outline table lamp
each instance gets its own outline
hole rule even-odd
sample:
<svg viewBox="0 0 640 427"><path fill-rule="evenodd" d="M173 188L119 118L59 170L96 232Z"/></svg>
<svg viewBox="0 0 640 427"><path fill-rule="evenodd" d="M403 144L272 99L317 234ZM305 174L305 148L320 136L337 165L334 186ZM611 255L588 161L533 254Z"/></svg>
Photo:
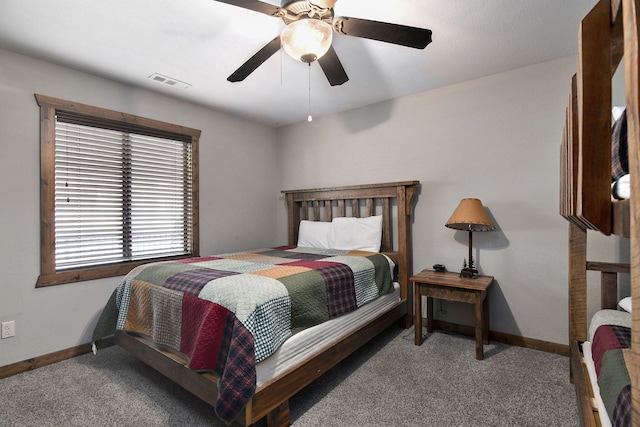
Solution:
<svg viewBox="0 0 640 427"><path fill-rule="evenodd" d="M472 234L474 231L481 232L494 230L494 226L480 200L475 198L466 198L461 200L454 212L445 225L446 227L458 230L467 230L469 236L468 251L468 265L466 259L460 273L460 277L469 278L474 278L478 275L472 255Z"/></svg>

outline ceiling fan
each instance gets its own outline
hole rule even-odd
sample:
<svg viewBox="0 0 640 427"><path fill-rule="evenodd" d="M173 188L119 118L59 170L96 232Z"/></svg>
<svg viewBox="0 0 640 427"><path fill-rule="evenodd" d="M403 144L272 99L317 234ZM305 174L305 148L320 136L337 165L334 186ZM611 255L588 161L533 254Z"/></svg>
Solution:
<svg viewBox="0 0 640 427"><path fill-rule="evenodd" d="M331 86L341 85L349 79L331 43L333 32L345 35L370 39L420 49L424 49L431 41L432 30L395 24L348 17L334 17L333 7L338 0L282 0L280 7L257 0L213 0L281 18L287 25L282 33L268 43L227 78L231 83L243 80L282 47L293 58L309 64L317 59ZM306 45L306 41L316 43L317 47L311 48ZM306 32L307 37L299 35Z"/></svg>

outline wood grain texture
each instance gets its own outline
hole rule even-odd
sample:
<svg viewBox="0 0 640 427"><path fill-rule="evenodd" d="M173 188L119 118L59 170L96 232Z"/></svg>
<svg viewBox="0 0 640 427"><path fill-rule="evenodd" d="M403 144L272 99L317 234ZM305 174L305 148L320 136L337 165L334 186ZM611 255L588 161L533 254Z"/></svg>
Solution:
<svg viewBox="0 0 640 427"><path fill-rule="evenodd" d="M639 162L640 150L640 69L639 52L640 46L639 23L640 4L638 0L623 0L623 7L625 79L628 134L629 165L631 177L631 193L634 197L630 202L630 249L631 271L631 290L632 302L636 307L640 307L640 209L638 197L640 193L640 166ZM640 425L640 310L633 310L632 315L632 355L629 370L632 387L632 421L635 426Z"/></svg>
<svg viewBox="0 0 640 427"><path fill-rule="evenodd" d="M611 6L609 0L601 0L582 20L579 33L578 78L578 105L580 152L578 168L578 177L579 187L577 205L581 219L591 224L591 228L599 230L605 234L611 233L610 187L611 165L611 145L602 142L611 140L611 98L612 88L611 75L610 22Z"/></svg>
<svg viewBox="0 0 640 427"><path fill-rule="evenodd" d="M618 274L626 274L630 273L630 264L620 263L600 262L586 261L586 270L591 271L597 271L601 273L601 277L600 281L601 287L601 309L616 309L618 300Z"/></svg>
<svg viewBox="0 0 640 427"><path fill-rule="evenodd" d="M474 305L474 313L475 317L474 328L476 347L476 359L483 360L483 344L489 344L489 306L487 296L487 292L494 279L490 276L478 276L472 279L459 277L459 273L445 272L437 272L429 270L424 270L410 278L410 282L414 282L414 301L415 307L414 314L415 320L414 341L415 345L422 345L422 311L421 302L422 296L426 297L427 303L427 332L433 332L433 302L434 298L466 303Z"/></svg>
<svg viewBox="0 0 640 427"><path fill-rule="evenodd" d="M40 108L41 131L40 138L41 167L40 172L40 200L41 206L53 206L55 202L55 170L53 166L55 161L55 109L51 108ZM55 232L54 223L55 221L53 209L40 209L40 218L41 248L46 249L40 251L41 275L50 275L55 274L55 258L51 255L55 249Z"/></svg>
<svg viewBox="0 0 640 427"><path fill-rule="evenodd" d="M80 103L65 100L40 94L35 94L36 100L39 106L45 106L52 109L72 112L88 116L99 116L117 122L132 124L148 128L159 129L168 132L199 138L201 134L200 130L147 118L115 111Z"/></svg>
<svg viewBox="0 0 640 427"><path fill-rule="evenodd" d="M573 223L569 223L569 264L568 279L569 287L568 292L569 296L568 300L569 304L569 341L585 341L587 338L587 283L586 266L587 260L586 258L587 230Z"/></svg>

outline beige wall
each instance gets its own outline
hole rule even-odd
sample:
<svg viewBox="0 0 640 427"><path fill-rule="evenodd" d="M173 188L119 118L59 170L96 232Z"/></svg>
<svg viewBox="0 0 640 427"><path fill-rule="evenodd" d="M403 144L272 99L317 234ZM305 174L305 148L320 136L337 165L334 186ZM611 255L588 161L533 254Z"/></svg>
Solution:
<svg viewBox="0 0 640 427"><path fill-rule="evenodd" d="M414 254L414 272L441 262L453 271L459 271L467 254L468 233L449 229L443 226L461 199L467 197L480 198L498 227L495 232L474 234L474 255L482 272L497 279L490 290L491 330L558 343L567 343L567 222L558 215L559 150L570 78L575 71L575 58L566 58L390 101L280 129L278 133L282 188L313 187L405 180L421 180L422 189L417 199L413 228ZM473 324L472 306L447 302L438 308L437 318ZM278 215L279 235L284 236L285 212L281 201ZM595 253L616 242L610 241L595 247Z"/></svg>
<svg viewBox="0 0 640 427"><path fill-rule="evenodd" d="M16 334L14 338L0 340L0 366L89 342L93 326L101 309L118 282L118 278L107 279L35 289L39 268L39 109L32 94L38 93L178 124L202 130L200 145L200 237L202 255L272 245L275 240L276 205L279 192L275 130L269 127L238 119L204 108L26 57L0 50L0 194L3 202L0 211L0 321L16 320Z"/></svg>

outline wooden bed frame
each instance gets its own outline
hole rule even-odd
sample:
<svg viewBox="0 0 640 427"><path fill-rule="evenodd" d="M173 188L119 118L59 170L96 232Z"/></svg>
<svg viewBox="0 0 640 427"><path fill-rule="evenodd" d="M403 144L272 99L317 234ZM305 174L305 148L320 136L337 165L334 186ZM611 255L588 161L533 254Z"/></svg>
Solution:
<svg viewBox="0 0 640 427"><path fill-rule="evenodd" d="M389 311L382 313L376 318L328 349L303 362L293 370L285 373L258 388L237 421L244 425L251 425L266 416L269 427L290 425L289 398L334 366L389 326L399 321L407 329L412 323L412 293L409 289L409 278L412 272L411 218L414 194L419 185L418 180L377 184L303 190L283 191L288 207L288 245L296 245L300 220L330 221L335 216L349 216L364 217L376 214L376 208L381 208L383 217L383 234L381 251L386 253L397 263L401 300ZM186 367L181 359L157 348L147 339L119 331L115 335L115 343L120 346L206 402L214 406L217 398L217 379L216 375L198 373ZM395 231L392 220L392 207L395 201L397 208ZM393 246L392 230L397 232L395 250Z"/></svg>
<svg viewBox="0 0 640 427"><path fill-rule="evenodd" d="M580 346L587 338L587 271L601 272L601 308L615 309L618 301L618 274L631 272L631 291L634 307L640 307L640 243L638 239L640 214L637 198L621 202L611 201L611 137L612 77L624 58L624 65L630 171L632 184L631 194L637 196L640 190L639 143L640 130L639 29L638 24L640 0L600 0L581 22L579 37L578 73L573 78L567 109L565 130L562 147L560 212L569 222L569 309L570 375L575 386L582 425L600 426L600 420ZM630 264L587 261L587 230L593 230L606 235L616 235L630 238ZM632 425L640 425L640 309L632 313L632 363L628 366L632 387Z"/></svg>

